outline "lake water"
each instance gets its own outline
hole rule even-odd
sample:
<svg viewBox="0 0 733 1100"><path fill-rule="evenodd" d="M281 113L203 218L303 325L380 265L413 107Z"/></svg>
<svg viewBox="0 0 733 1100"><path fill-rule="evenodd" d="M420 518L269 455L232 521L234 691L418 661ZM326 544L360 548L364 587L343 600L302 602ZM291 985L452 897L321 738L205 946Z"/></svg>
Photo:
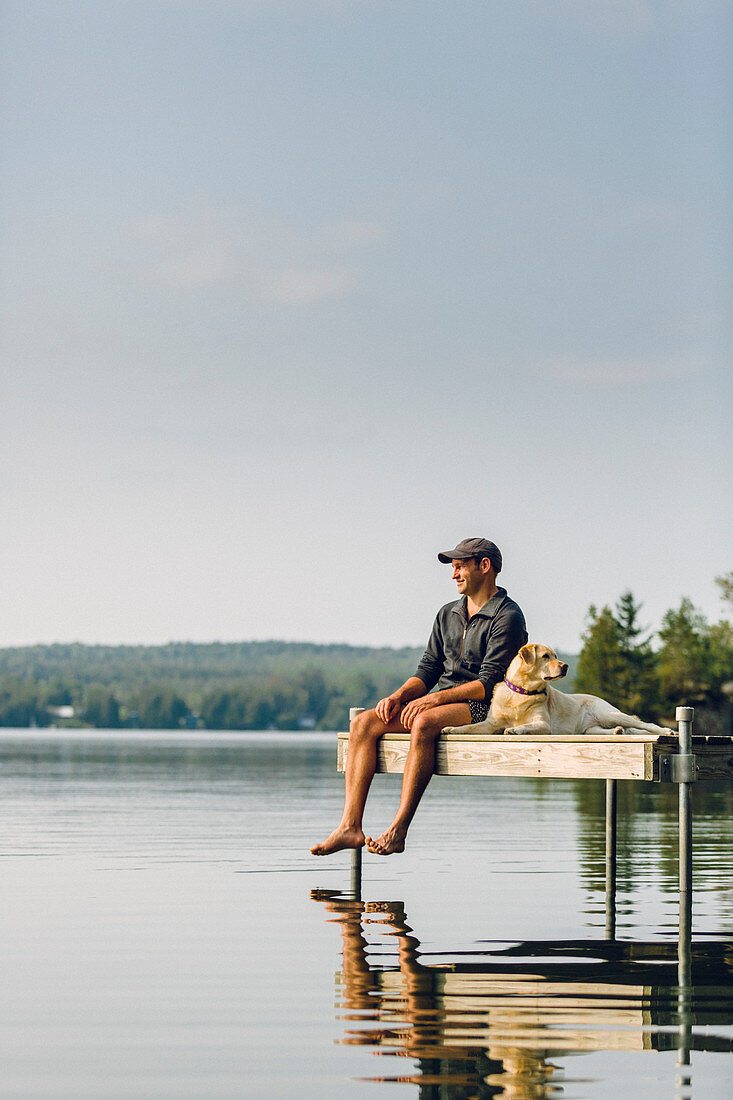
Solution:
<svg viewBox="0 0 733 1100"><path fill-rule="evenodd" d="M620 782L616 941L605 941L603 782L434 778L417 815L405 854L386 859L365 854L362 899L349 898L349 854L316 860L307 847L325 836L340 816L343 781L336 771L334 734L184 734L0 730L2 841L2 998L0 1092L3 1097L241 1097L396 1098L543 1097L731 1100L733 1084L733 785L699 785L694 791L694 912L691 1067L678 1067L676 788ZM379 832L394 814L400 777L377 776L370 799L366 830Z"/></svg>

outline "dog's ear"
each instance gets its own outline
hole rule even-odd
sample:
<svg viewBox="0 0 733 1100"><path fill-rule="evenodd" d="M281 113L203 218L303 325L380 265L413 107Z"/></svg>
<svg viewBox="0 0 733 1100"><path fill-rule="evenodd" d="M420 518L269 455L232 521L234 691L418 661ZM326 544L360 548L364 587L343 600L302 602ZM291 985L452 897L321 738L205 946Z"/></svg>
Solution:
<svg viewBox="0 0 733 1100"><path fill-rule="evenodd" d="M530 664L534 662L534 653L532 644L527 644L521 648L518 655L525 663Z"/></svg>

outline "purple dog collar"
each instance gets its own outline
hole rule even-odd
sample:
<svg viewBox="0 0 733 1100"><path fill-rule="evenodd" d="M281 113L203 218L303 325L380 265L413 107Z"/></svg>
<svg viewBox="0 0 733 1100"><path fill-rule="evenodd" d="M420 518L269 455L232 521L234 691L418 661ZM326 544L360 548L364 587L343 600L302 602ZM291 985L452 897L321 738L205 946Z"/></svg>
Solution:
<svg viewBox="0 0 733 1100"><path fill-rule="evenodd" d="M532 696L546 694L546 688L538 690L530 691L524 689L514 684L505 677L503 682L514 692L526 696Z"/></svg>

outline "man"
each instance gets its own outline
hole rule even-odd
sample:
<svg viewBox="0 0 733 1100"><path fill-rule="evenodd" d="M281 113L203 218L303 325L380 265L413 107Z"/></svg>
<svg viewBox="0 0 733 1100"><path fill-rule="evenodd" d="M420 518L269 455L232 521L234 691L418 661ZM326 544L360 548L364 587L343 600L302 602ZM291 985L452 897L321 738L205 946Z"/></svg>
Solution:
<svg viewBox="0 0 733 1100"><path fill-rule="evenodd" d="M341 823L325 841L310 850L315 855L327 855L340 850L365 846L382 856L404 851L407 831L434 769L436 740L444 727L470 724L485 719L495 685L502 680L513 657L528 640L523 613L503 588L496 587L496 578L502 567L502 556L497 546L486 538L463 539L453 550L438 554L439 562L450 563L461 599L443 606L437 615L428 646L414 676L373 708L358 715L351 725L345 777L345 804ZM376 771L378 740L387 732L411 730L411 741L404 772L400 805L392 824L377 838L365 837L361 822L371 782Z"/></svg>

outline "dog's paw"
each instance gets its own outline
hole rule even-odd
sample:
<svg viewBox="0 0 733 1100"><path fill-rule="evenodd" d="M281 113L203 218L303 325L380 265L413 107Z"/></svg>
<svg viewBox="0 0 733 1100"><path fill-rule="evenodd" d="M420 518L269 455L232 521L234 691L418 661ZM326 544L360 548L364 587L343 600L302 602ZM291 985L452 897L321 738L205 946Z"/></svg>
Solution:
<svg viewBox="0 0 733 1100"><path fill-rule="evenodd" d="M519 736L524 735L530 735L551 736L551 731L549 727L537 725L523 725L525 726L508 727L503 731L505 735Z"/></svg>

